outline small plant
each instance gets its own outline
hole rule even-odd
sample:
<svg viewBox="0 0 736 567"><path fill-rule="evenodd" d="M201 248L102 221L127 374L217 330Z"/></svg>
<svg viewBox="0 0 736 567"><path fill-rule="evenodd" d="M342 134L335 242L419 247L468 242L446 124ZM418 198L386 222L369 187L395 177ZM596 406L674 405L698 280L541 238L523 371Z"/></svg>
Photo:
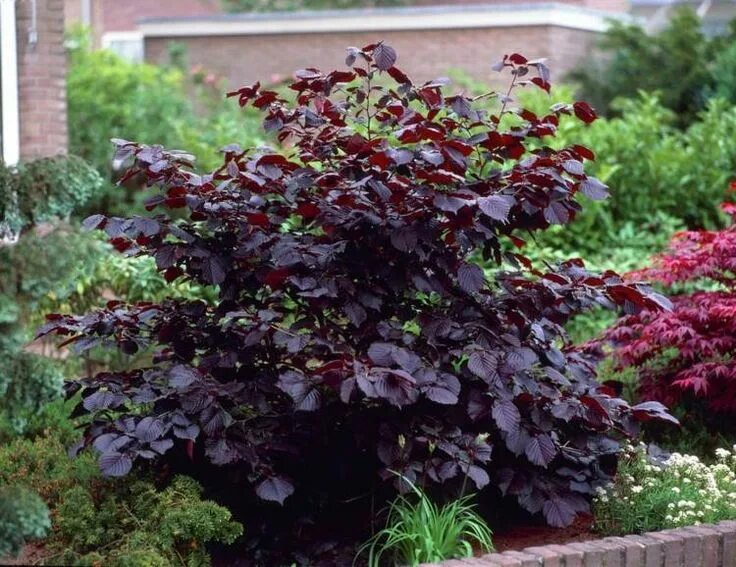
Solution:
<svg viewBox="0 0 736 567"><path fill-rule="evenodd" d="M486 552L493 550L491 530L475 510L471 502L474 496L469 494L444 505L436 505L422 489L404 479L410 487L413 494L399 496L389 505L386 526L374 535L358 552L358 557L366 554L369 567L378 567L383 564L415 566L421 563L431 563L454 558L471 557L475 549Z"/></svg>
<svg viewBox="0 0 736 567"><path fill-rule="evenodd" d="M159 490L149 482L134 482L128 487L104 491L96 496L82 486L76 486L67 492L56 511L58 535L54 546L63 548L57 557L62 563L85 564L97 563L119 567L130 565L179 565L191 567L204 567L212 563L205 545L211 542L231 544L243 533L242 525L233 521L228 510L212 501L202 500L202 487L190 477L177 476L166 488Z"/></svg>
<svg viewBox="0 0 736 567"><path fill-rule="evenodd" d="M135 565L166 566L170 565L205 566L211 563L206 547L207 542L231 543L243 533L242 525L232 520L230 511L214 502L203 498L202 486L189 477L177 476L160 488L147 480L128 479L121 483L102 478L92 456L85 454L70 460L55 431L49 431L47 436L33 439L16 439L0 447L0 486L25 486L28 490L0 491L0 558L11 544L16 552L26 539L43 537L39 526L48 528L49 509L53 523L44 544L49 564L111 565L119 567Z"/></svg>
<svg viewBox="0 0 736 567"><path fill-rule="evenodd" d="M595 529L606 535L622 535L715 522L736 518L736 453L722 448L716 449L716 464L708 465L695 456L675 453L668 457L653 458L648 455L646 445L628 446L619 462L619 470L614 482L605 487L598 487L594 502Z"/></svg>
<svg viewBox="0 0 736 567"><path fill-rule="evenodd" d="M16 555L28 540L44 538L50 528L49 512L43 501L34 493L24 488L17 486L6 486L0 489L0 558Z"/></svg>

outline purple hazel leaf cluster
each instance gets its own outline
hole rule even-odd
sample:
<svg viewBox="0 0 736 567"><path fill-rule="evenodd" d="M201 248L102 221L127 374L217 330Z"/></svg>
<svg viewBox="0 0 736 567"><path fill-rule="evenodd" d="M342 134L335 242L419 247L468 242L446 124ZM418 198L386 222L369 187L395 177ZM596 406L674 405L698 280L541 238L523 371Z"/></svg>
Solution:
<svg viewBox="0 0 736 567"><path fill-rule="evenodd" d="M264 112L263 126L280 142L280 149L225 147L223 165L207 175L194 174L190 155L117 139L117 158L135 162L127 174L156 189L146 203L153 216L124 219L94 215L84 225L105 231L114 247L123 254L152 256L168 281L185 278L220 290L216 304L178 299L132 305L115 302L84 316L51 315L39 335L63 335L79 352L103 345L130 354L151 351L150 366L76 379L69 390L82 392L79 413L90 416L83 444L97 449L104 473L124 476L138 461L162 461L176 453L245 471L250 490L262 500L285 503L303 491L324 491L322 502L338 505L330 486L362 496L372 491L378 478L403 490L402 479L457 494L460 486L506 496L555 527L569 524L579 512L587 511L594 485L605 480L618 451L618 437L636 435L641 420L669 418L660 404L633 407L596 382L594 367L566 344L563 326L572 316L592 306L659 309L665 302L645 286L624 282L616 273L590 274L578 259L539 272L521 252L525 235L573 220L580 209L577 192L597 200L606 197L605 185L584 173L584 163L595 155L581 145L555 150L541 143L554 137L560 118L568 114L590 123L596 115L586 103L557 104L544 116L509 106L507 96L447 94L443 78L417 85L395 66L397 54L389 45L378 43L348 50L347 69L325 73L313 68L296 71L290 101L256 83L229 95ZM512 54L498 68L511 73L511 90L528 84L549 90L545 64ZM500 111L490 112L489 99L498 96Z"/></svg>

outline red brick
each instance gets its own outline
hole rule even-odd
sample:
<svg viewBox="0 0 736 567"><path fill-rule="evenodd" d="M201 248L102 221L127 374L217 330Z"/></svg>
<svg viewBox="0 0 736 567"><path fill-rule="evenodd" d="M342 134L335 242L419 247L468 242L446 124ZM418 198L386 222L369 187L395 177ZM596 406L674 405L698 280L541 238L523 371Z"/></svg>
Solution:
<svg viewBox="0 0 736 567"><path fill-rule="evenodd" d="M28 41L28 33L31 23L31 2L17 2L18 68L21 158L28 159L65 153L67 148L67 137L65 91L66 59L63 43L63 20L64 0L37 0L37 20L38 42L32 46Z"/></svg>
<svg viewBox="0 0 736 567"><path fill-rule="evenodd" d="M681 567L683 555L683 540L675 535L664 531L662 532L658 532L646 533L645 535L653 538L663 543L663 567Z"/></svg>
<svg viewBox="0 0 736 567"><path fill-rule="evenodd" d="M539 557L542 561L542 567L563 567L563 558L561 554L552 550L548 547L532 547L522 550L525 552Z"/></svg>
<svg viewBox="0 0 736 567"><path fill-rule="evenodd" d="M687 527L685 529L699 536L701 540L703 559L703 565L709 567L712 565L721 565L721 536L719 532L711 527L703 526Z"/></svg>
<svg viewBox="0 0 736 567"><path fill-rule="evenodd" d="M512 28L381 31L380 37L395 48L399 55L398 66L418 81L432 79L454 69L461 69L477 80L506 85L508 77L491 73L490 65L505 53L520 52L532 57L547 57L554 81L558 79L574 67L588 51L598 37L596 33L551 26L522 26ZM230 85L234 87L258 81L269 82L273 76L288 77L297 69L313 66L325 70L344 67L345 48L350 45L364 45L374 42L377 36L375 32L351 33L297 33L293 34L205 37L178 37L177 41L187 46L187 61L192 65L201 64L207 69L227 78ZM146 38L145 47L146 60L165 64L169 58L169 38Z"/></svg>
<svg viewBox="0 0 736 567"><path fill-rule="evenodd" d="M636 535L624 537L628 541L640 543L644 545L644 562L640 567L661 567L663 563L663 543L651 537Z"/></svg>

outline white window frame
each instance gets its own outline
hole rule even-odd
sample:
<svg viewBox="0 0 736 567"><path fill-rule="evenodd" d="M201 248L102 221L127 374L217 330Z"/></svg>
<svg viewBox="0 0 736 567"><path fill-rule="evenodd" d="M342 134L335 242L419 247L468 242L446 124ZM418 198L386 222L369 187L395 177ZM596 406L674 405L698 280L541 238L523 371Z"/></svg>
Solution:
<svg viewBox="0 0 736 567"><path fill-rule="evenodd" d="M139 45L139 49L140 57L134 60L133 62L141 62L144 58L144 36L142 32L138 31L115 31L111 32L106 32L102 35L101 44L103 49L111 49L113 44L123 42L132 43L134 42Z"/></svg>
<svg viewBox="0 0 736 567"><path fill-rule="evenodd" d="M2 130L0 140L2 151L2 161L9 166L13 166L17 164L20 158L20 129L18 79L17 45L16 22L16 0L0 0L0 111Z"/></svg>

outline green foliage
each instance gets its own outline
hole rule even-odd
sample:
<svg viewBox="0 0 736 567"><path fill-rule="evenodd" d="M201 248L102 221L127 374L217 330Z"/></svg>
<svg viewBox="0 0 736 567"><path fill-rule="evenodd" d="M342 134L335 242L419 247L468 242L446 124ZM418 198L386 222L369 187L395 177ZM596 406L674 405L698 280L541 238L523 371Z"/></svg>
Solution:
<svg viewBox="0 0 736 567"><path fill-rule="evenodd" d="M0 239L4 236L17 236L30 226L69 216L74 210L88 201L101 187L102 181L98 174L80 158L73 156L61 156L50 158L44 158L20 164L17 168L8 168L0 163Z"/></svg>
<svg viewBox="0 0 736 567"><path fill-rule="evenodd" d="M90 213L104 211L129 214L131 205L140 208L140 194L136 193L135 180L117 188L110 182L118 175L113 169L113 155L112 138L134 139L150 144L160 144L168 148L185 147L197 157L198 170L210 170L222 164L222 158L211 149L239 142L245 147L262 145L266 140L255 109L241 110L234 102L225 100L226 86L222 80L201 68L187 72L186 50L176 44L171 47L172 64L168 66L129 62L106 50L91 51L86 30L77 30L69 34L70 60L67 84L68 112L71 150L89 161L109 183L86 210Z"/></svg>
<svg viewBox="0 0 736 567"><path fill-rule="evenodd" d="M65 442L51 430L47 435L34 438L19 437L0 446L0 486L22 484L35 492L54 510L68 490L76 486L83 486L91 490L99 489L104 483L99 475L99 471L93 456L85 453L73 460L68 457Z"/></svg>
<svg viewBox="0 0 736 567"><path fill-rule="evenodd" d="M61 397L62 393L63 376L53 362L35 355L24 353L19 353L14 356L6 356L0 369L0 398L2 402L0 409L0 422L5 421L10 429L19 432L24 431L30 417L38 413L47 403Z"/></svg>
<svg viewBox="0 0 736 567"><path fill-rule="evenodd" d="M211 564L204 545L211 542L231 543L242 534L242 526L232 520L228 510L210 501L202 500L202 487L189 477L175 477L168 486L159 491L151 482L131 480L123 483L111 483L101 477L93 456L85 452L75 459L67 457L65 446L68 440L54 429L47 428L43 437L14 439L0 448L0 486L14 486L20 483L39 494L52 511L53 531L45 545L53 555L47 558L49 564L136 566L142 565L161 566L176 565L201 566ZM4 528L0 514L0 536Z"/></svg>
<svg viewBox="0 0 736 567"><path fill-rule="evenodd" d="M718 68L712 65L713 58L723 42L710 40L702 34L700 19L690 7L682 7L674 12L667 26L658 33L649 35L642 27L614 22L599 43L599 53L591 58L569 78L581 84L583 97L605 114L617 110L611 103L619 97L635 97L638 90L660 93L664 106L676 113L677 123L682 126L689 124L704 107L709 93L713 89Z"/></svg>
<svg viewBox="0 0 736 567"><path fill-rule="evenodd" d="M49 511L43 501L34 493L24 488L17 486L0 488L0 558L16 555L27 541L31 539L39 539L45 537L50 527Z"/></svg>
<svg viewBox="0 0 736 567"><path fill-rule="evenodd" d="M599 489L594 502L595 529L605 535L624 535L721 521L736 518L736 456L728 450L716 449L716 463L709 465L694 456L674 453L663 462L655 463L647 456L646 448L643 444L636 447L629 446L620 460L618 474L614 484Z"/></svg>
<svg viewBox="0 0 736 567"><path fill-rule="evenodd" d="M174 478L168 487L159 492L150 482L135 482L130 487L97 499L82 486L76 486L68 492L57 510L58 536L66 548L60 557L63 563L90 564L97 562L115 566L138 565L173 565L202 566L211 564L203 544L211 542L233 543L242 533L242 525L232 521L228 510L210 501L202 500L202 487L191 478L178 476ZM114 546L109 546L109 541L115 541Z"/></svg>
<svg viewBox="0 0 736 567"><path fill-rule="evenodd" d="M453 558L472 557L474 548L484 551L493 550L491 532L484 520L479 516L471 502L473 495L468 495L441 506L433 503L427 494L418 487L410 483L414 498L399 496L389 507L386 525L359 549L357 558L366 553L369 567L378 567L383 564L416 566L422 563L431 563Z"/></svg>
<svg viewBox="0 0 736 567"><path fill-rule="evenodd" d="M581 129L570 121L562 124L561 137L565 140L576 139L593 148L600 159L591 164L591 171L611 186L611 196L604 209L594 209L582 215L595 215L599 221L606 222L606 214L616 228L626 221L646 225L656 221L659 214L679 219L689 227L714 227L723 225L723 218L718 208L723 199L736 166L736 109L719 100L712 100L699 119L683 132L673 127L673 113L662 106L657 97L642 94L639 98L620 102L621 118L598 120L588 128ZM612 224L604 224L605 231Z"/></svg>
<svg viewBox="0 0 736 567"><path fill-rule="evenodd" d="M9 309L4 317L0 317L0 323L11 323L32 327L40 321L39 311L47 311L44 307L50 303L57 304L71 297L79 288L79 282L96 269L97 265L105 259L107 250L97 237L79 231L63 224L50 224L40 229L27 232L15 245L0 247L0 306L6 302L15 306L11 313ZM29 338L32 330L23 337Z"/></svg>
<svg viewBox="0 0 736 567"><path fill-rule="evenodd" d="M182 118L191 115L192 110L184 91L184 76L179 70L162 68L151 64L128 62L106 50L91 50L83 43L71 50L67 83L68 115L70 138L70 150L85 159L107 178L111 178L112 147L108 141L112 138L128 138L141 139L150 144L159 143L168 147L174 146L177 141L172 124Z"/></svg>
<svg viewBox="0 0 736 567"><path fill-rule="evenodd" d="M732 104L736 104L736 42L730 41L725 43L716 53L713 66L716 70L713 89L713 96L726 100ZM732 30L730 38L736 37L736 20L731 23Z"/></svg>

